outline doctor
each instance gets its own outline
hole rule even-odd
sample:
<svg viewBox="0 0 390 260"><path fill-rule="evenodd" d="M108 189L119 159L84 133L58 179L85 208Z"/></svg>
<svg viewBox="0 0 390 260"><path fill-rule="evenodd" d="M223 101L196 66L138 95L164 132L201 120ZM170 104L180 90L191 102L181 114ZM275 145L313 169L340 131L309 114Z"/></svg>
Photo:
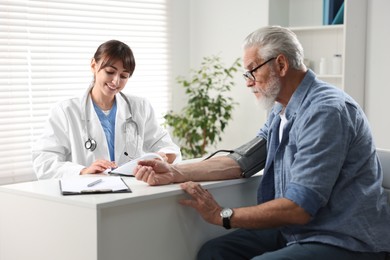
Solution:
<svg viewBox="0 0 390 260"><path fill-rule="evenodd" d="M181 160L181 155L179 147L173 143L169 135L157 122L154 111L150 103L144 98L123 94L122 91L135 70L135 61L131 49L124 43L114 40L103 43L99 46L91 62L91 70L94 76L93 82L82 98L77 97L61 101L52 108L44 132L34 145L33 150L33 167L38 179L69 177L84 174L94 174L101 173L108 169L116 167L147 152L157 152L169 163Z"/></svg>

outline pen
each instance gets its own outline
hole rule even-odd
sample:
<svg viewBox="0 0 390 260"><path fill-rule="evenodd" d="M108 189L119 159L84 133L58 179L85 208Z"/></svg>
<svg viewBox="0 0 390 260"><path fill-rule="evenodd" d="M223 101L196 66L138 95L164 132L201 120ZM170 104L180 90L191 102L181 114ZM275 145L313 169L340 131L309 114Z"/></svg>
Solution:
<svg viewBox="0 0 390 260"><path fill-rule="evenodd" d="M103 181L101 180L103 179L99 179L95 181L88 184L88 185L86 186L91 187Z"/></svg>

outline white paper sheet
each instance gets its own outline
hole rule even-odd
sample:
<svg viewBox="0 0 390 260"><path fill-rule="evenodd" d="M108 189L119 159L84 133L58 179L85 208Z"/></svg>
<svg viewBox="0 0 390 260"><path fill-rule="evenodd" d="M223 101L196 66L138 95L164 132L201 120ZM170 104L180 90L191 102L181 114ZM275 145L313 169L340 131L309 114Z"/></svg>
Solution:
<svg viewBox="0 0 390 260"><path fill-rule="evenodd" d="M75 178L66 178L60 179L61 190L63 194L69 194L73 193L77 194L88 193L111 192L130 191L129 187L126 184L121 177L115 176L104 176L90 177L80 176ZM101 180L100 182L92 186L88 186L88 185L97 181Z"/></svg>
<svg viewBox="0 0 390 260"><path fill-rule="evenodd" d="M117 168L110 171L109 173L112 174L117 174L129 176L133 176L133 171L134 169L137 165L139 160L149 160L158 159L162 161L163 161L163 159L159 154L155 153L147 153L138 158L130 161L129 162L124 164Z"/></svg>

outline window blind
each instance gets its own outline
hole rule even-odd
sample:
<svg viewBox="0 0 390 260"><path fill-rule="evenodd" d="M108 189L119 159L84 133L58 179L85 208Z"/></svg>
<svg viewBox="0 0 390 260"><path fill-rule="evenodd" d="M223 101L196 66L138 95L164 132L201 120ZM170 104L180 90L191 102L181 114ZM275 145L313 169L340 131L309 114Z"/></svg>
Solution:
<svg viewBox="0 0 390 260"><path fill-rule="evenodd" d="M66 97L82 95L92 80L90 65L91 58L99 45L108 40L115 39L125 42L132 48L136 61L136 68L132 78L130 78L123 92L147 97L155 109L160 121L162 121L162 115L168 110L170 102L169 75L169 45L168 12L166 0L62 0L58 1L40 0L1 0L0 6L0 184L13 183L35 179L32 168L31 153L32 144L41 133L50 108L54 103Z"/></svg>

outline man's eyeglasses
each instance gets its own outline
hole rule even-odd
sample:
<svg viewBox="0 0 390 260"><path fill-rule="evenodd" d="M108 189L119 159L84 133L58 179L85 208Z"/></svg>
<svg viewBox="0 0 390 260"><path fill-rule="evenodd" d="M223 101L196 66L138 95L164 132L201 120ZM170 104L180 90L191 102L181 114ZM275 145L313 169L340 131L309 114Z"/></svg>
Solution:
<svg viewBox="0 0 390 260"><path fill-rule="evenodd" d="M251 70L247 71L243 74L244 79L247 80L256 81L255 76L254 77L253 73L264 65L271 61L272 60L277 58L275 57L273 57Z"/></svg>

